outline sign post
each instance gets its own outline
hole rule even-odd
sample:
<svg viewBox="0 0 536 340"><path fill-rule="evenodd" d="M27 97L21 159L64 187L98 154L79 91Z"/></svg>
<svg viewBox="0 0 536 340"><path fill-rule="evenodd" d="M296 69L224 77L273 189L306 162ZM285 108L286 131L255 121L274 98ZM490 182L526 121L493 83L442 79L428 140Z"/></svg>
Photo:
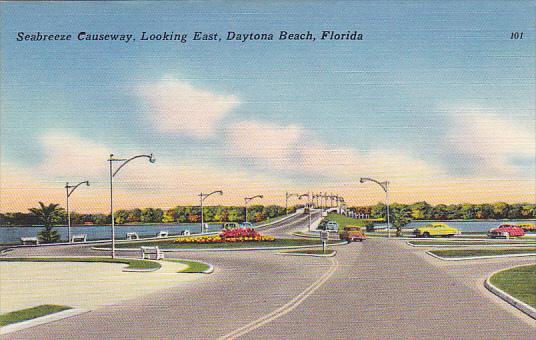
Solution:
<svg viewBox="0 0 536 340"><path fill-rule="evenodd" d="M329 240L329 232L327 230L324 230L320 231L320 237L322 242L323 248L323 252L325 255L326 245L327 241Z"/></svg>

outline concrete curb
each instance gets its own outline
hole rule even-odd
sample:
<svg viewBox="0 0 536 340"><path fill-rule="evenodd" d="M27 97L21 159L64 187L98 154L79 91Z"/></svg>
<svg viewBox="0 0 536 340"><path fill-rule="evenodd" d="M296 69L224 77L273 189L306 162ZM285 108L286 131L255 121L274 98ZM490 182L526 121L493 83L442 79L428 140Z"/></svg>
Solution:
<svg viewBox="0 0 536 340"><path fill-rule="evenodd" d="M257 250L265 251L272 250L293 249L312 248L323 247L320 243L319 245L290 246L284 247L258 247L236 248L209 248L205 249L193 248L173 249L169 248L162 248L161 251L166 252L210 252L233 251L259 251ZM116 248L116 252L119 251L139 251L139 248ZM92 247L91 250L104 251L110 251L110 248L106 248ZM329 244L329 246L336 246L345 245L348 243L345 241L341 242Z"/></svg>
<svg viewBox="0 0 536 340"><path fill-rule="evenodd" d="M483 256L461 257L454 257L450 258L442 257L438 255L434 254L430 251L426 251L426 255L427 254L438 259L445 261L461 261L468 260L489 259L502 258L515 257L519 257L536 256L536 253L517 254L495 255Z"/></svg>
<svg viewBox="0 0 536 340"><path fill-rule="evenodd" d="M25 329L51 322L75 316L89 312L89 310L81 309L69 309L63 311L47 315L29 320L16 323L1 327L0 330L0 334L6 334L19 331Z"/></svg>
<svg viewBox="0 0 536 340"><path fill-rule="evenodd" d="M412 241L407 241L406 244L413 247L420 248L428 248L432 247L434 248L439 247L437 248L460 247L512 247L516 247L521 248L526 247L531 248L536 248L536 244L518 244L520 243L512 244L485 244L463 245L456 245L454 241L452 245L444 245L446 244L438 245L416 245L409 243Z"/></svg>
<svg viewBox="0 0 536 340"><path fill-rule="evenodd" d="M502 290L493 285L490 281L491 277L500 272L511 269L521 267L528 266L526 265L522 265L516 266L510 268L504 269L497 271L492 274L485 280L484 285L488 290L513 306L529 316L534 319L536 319L536 309L510 295Z"/></svg>
<svg viewBox="0 0 536 340"><path fill-rule="evenodd" d="M335 251L334 251L330 254L315 254L297 253L287 253L283 252L277 253L277 255L290 256L300 256L319 257L332 257L336 256L337 252Z"/></svg>
<svg viewBox="0 0 536 340"><path fill-rule="evenodd" d="M196 262L204 264L208 266L210 268L198 273L206 274L210 274L214 272L214 266L211 264L210 263L198 260L184 259L177 258L173 258L171 259L163 259L166 260L174 260L181 261ZM179 273L184 274L189 274L191 273L183 273L179 272ZM177 262L175 261L168 261L171 262ZM193 273L191 274L196 274L197 273Z"/></svg>

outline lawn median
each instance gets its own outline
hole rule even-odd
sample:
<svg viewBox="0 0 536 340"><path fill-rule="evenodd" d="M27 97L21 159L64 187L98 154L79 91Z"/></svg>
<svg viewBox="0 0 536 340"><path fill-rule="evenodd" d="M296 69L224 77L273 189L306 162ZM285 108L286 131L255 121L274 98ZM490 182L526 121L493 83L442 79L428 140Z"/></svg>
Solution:
<svg viewBox="0 0 536 340"><path fill-rule="evenodd" d="M276 239L272 241L238 242L203 243L180 243L173 240L159 241L135 242L130 243L116 244L116 249L127 248L138 248L142 246L157 246L162 249L219 249L242 248L277 248L284 247L307 246L320 246L321 244L319 240L309 239ZM336 243L340 241L332 241L329 243Z"/></svg>
<svg viewBox="0 0 536 340"><path fill-rule="evenodd" d="M460 259L483 258L503 256L532 256L536 255L536 248L511 248L507 249L459 249L437 250L432 250L427 253L442 259Z"/></svg>
<svg viewBox="0 0 536 340"><path fill-rule="evenodd" d="M56 305L49 305L47 304L11 312L3 314L0 314L0 326L4 326L37 318L47 315L60 312L66 310L71 309L71 307Z"/></svg>
<svg viewBox="0 0 536 340"><path fill-rule="evenodd" d="M20 257L14 258L7 257L5 258L0 258L0 261L7 262L89 262L110 263L129 264L125 269L132 270L153 271L162 267L158 262L145 260L133 259L119 258L93 257L26 257L22 258Z"/></svg>
<svg viewBox="0 0 536 340"><path fill-rule="evenodd" d="M489 280L491 284L508 294L536 309L536 265L526 265L504 270L492 275Z"/></svg>

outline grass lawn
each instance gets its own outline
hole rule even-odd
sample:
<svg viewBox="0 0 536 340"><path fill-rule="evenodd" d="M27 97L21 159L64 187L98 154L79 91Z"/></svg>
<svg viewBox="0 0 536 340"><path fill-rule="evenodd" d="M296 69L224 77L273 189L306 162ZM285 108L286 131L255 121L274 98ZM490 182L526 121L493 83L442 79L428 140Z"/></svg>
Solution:
<svg viewBox="0 0 536 340"><path fill-rule="evenodd" d="M119 258L114 259L105 257L32 257L27 258L0 258L0 261L11 262L90 262L113 263L119 263L128 264L128 269L158 269L162 266L158 263L153 261L134 259L124 259L126 258L118 259Z"/></svg>
<svg viewBox="0 0 536 340"><path fill-rule="evenodd" d="M523 241L519 240L507 241L494 240L486 241L467 241L467 240L437 241L409 241L410 244L417 245L428 245L432 246L439 245L450 245L454 246L461 245L459 246L482 245L498 245L496 244L503 245L531 245L536 246L536 241Z"/></svg>
<svg viewBox="0 0 536 340"><path fill-rule="evenodd" d="M126 243L116 244L116 248L134 248L144 246L158 246L162 249L167 249L171 248L176 249L190 249L194 248L198 249L225 248L233 248L278 247L313 245L322 245L318 240L306 239L277 239L274 241L245 242L227 243L204 243L200 244L196 243L174 243L173 240L140 242ZM331 241L335 243L340 241Z"/></svg>
<svg viewBox="0 0 536 340"><path fill-rule="evenodd" d="M371 221L375 221L377 220L365 219L356 219L342 215L334 213L328 213L327 220L331 220L337 222L339 225L339 230L341 230L348 225L363 226L368 222Z"/></svg>
<svg viewBox="0 0 536 340"><path fill-rule="evenodd" d="M181 263L186 265L189 267L185 269L178 272L179 273L202 273L210 268L207 264L195 261L182 260L174 259L165 259L165 261Z"/></svg>
<svg viewBox="0 0 536 340"><path fill-rule="evenodd" d="M487 256L499 255L520 254L536 254L536 248L509 248L507 249L467 249L445 250L434 250L430 252L438 256L447 258L462 257Z"/></svg>
<svg viewBox="0 0 536 340"><path fill-rule="evenodd" d="M15 323L33 319L43 316L55 313L66 310L71 309L71 307L55 305L41 305L34 307L25 309L11 312L10 313L0 314L0 326L4 326Z"/></svg>
<svg viewBox="0 0 536 340"><path fill-rule="evenodd" d="M490 282L497 287L502 290L533 307L536 308L536 265L529 265L527 266L518 267L502 271L494 275L490 278Z"/></svg>
<svg viewBox="0 0 536 340"><path fill-rule="evenodd" d="M332 249L326 249L326 251L324 253L322 249L302 249L304 250L287 251L284 253L299 254L306 254L317 255L321 255L325 254L326 255L333 254L335 251Z"/></svg>

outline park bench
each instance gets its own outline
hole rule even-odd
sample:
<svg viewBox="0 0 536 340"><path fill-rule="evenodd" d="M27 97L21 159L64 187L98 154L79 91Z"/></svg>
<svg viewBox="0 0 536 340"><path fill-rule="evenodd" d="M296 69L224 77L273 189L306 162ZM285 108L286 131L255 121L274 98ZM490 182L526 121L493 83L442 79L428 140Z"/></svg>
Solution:
<svg viewBox="0 0 536 340"><path fill-rule="evenodd" d="M33 245L33 244L37 245L39 244L39 240L38 237L21 237L20 239L22 244L25 245Z"/></svg>
<svg viewBox="0 0 536 340"><path fill-rule="evenodd" d="M168 231L161 231L157 233L156 236L158 238L163 238L168 237Z"/></svg>
<svg viewBox="0 0 536 340"><path fill-rule="evenodd" d="M142 245L141 250L142 259L150 259L159 260L164 258L164 253L160 250L158 246L143 246Z"/></svg>
<svg viewBox="0 0 536 340"><path fill-rule="evenodd" d="M72 235L71 240L72 243L81 242L86 242L87 240L87 235L85 234L74 234L76 235Z"/></svg>
<svg viewBox="0 0 536 340"><path fill-rule="evenodd" d="M126 239L129 240L138 240L139 238L138 234L135 232L128 232L130 233L126 233Z"/></svg>

